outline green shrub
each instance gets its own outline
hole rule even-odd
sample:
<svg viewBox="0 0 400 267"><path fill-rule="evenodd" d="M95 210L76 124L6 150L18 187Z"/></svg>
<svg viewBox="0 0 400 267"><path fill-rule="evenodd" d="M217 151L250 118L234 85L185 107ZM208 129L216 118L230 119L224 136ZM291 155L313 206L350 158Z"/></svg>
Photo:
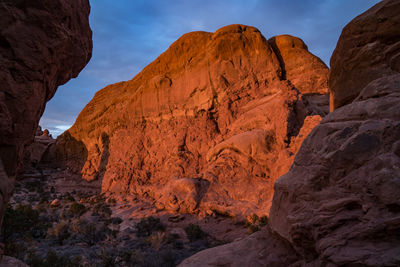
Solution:
<svg viewBox="0 0 400 267"><path fill-rule="evenodd" d="M76 219L71 222L69 230L72 236L72 233L76 239L77 238L81 241L86 243L87 245L92 246L106 239L107 235L113 235L114 233L107 226L106 228L103 224L97 225L94 223L89 222L85 220Z"/></svg>
<svg viewBox="0 0 400 267"><path fill-rule="evenodd" d="M205 238L207 235L201 228L199 225L195 224L190 224L184 228L185 231L187 235L189 240L192 241L193 241Z"/></svg>
<svg viewBox="0 0 400 267"><path fill-rule="evenodd" d="M77 256L71 259L65 256L56 254L56 251L52 250L48 251L47 256L43 259L38 256L35 252L31 250L31 251L28 252L27 257L27 263L32 267L77 267L82 266L81 261L81 257Z"/></svg>
<svg viewBox="0 0 400 267"><path fill-rule="evenodd" d="M144 218L139 222L136 225L137 236L141 237L145 237L150 236L153 232L160 231L162 232L165 231L165 227L161 222L159 218L155 218L151 216L150 217Z"/></svg>
<svg viewBox="0 0 400 267"><path fill-rule="evenodd" d="M108 217L110 217L112 213L111 209L104 203L98 203L98 205L97 203L93 209L94 212L100 214L102 214Z"/></svg>
<svg viewBox="0 0 400 267"><path fill-rule="evenodd" d="M39 212L33 209L31 205L18 205L14 210L9 204L4 216L1 233L2 233L3 242L7 242L9 238L12 234L18 234L27 237L31 236L31 231L34 227L38 226L40 222L39 219Z"/></svg>
<svg viewBox="0 0 400 267"><path fill-rule="evenodd" d="M72 215L79 217L86 211L86 209L84 205L76 202L75 202L71 204L69 211L70 211Z"/></svg>
<svg viewBox="0 0 400 267"><path fill-rule="evenodd" d="M67 194L64 198L64 200L71 202L75 202L75 201L74 197L70 194Z"/></svg>

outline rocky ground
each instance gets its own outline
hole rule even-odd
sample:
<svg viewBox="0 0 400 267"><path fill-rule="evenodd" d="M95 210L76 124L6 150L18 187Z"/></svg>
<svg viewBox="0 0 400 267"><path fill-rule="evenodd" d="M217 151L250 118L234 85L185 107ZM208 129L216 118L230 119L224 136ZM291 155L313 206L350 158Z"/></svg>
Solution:
<svg viewBox="0 0 400 267"><path fill-rule="evenodd" d="M21 260L32 266L174 266L198 251L240 239L257 230L267 223L267 217L260 218L254 215L244 221L211 211L201 214L184 215L157 210L149 199L139 200L133 197L116 198L112 195L99 194L94 185L83 181L64 171L49 169L39 170L35 173L25 174L24 179L16 183L15 192L6 212L2 230L3 241L5 245L5 255L12 256Z"/></svg>

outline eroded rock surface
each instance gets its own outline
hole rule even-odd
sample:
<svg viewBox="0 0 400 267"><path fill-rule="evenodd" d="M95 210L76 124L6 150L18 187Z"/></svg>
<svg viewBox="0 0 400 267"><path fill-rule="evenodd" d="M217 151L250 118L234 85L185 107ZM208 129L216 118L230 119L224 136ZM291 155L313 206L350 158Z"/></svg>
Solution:
<svg viewBox="0 0 400 267"><path fill-rule="evenodd" d="M331 59L332 73L330 80L331 100L331 110L352 102L369 83L379 78L388 76L398 74L400 70L400 55L399 51L400 39L400 28L398 27L400 19L399 9L400 3L397 1L384 1L385 4L375 6L368 11L368 16L363 14L357 17L343 29L342 33Z"/></svg>
<svg viewBox="0 0 400 267"><path fill-rule="evenodd" d="M229 25L213 33L203 32L193 32L184 35L132 80L111 85L99 91L81 113L72 128L59 137L48 158L56 158L61 165L81 174L85 180L101 180L103 191L150 196L158 202L157 206L183 212L198 210L217 210L233 214L268 213L272 194L272 185L277 178L288 170L296 151L291 145L298 135L306 117L310 115L323 116L328 112L327 99L327 77L329 70L319 59L310 53L300 39L290 36L278 37L274 39L297 44L293 46L285 46L283 41L275 42L274 49L256 28L242 25ZM179 194L170 193L177 185ZM285 77L295 77L291 81ZM298 63L304 66L296 68ZM302 130L303 136L308 134Z"/></svg>
<svg viewBox="0 0 400 267"><path fill-rule="evenodd" d="M50 146L56 142L52 137L48 130L46 128L43 132L40 127L40 125L37 131L36 130L35 136L33 141L30 145L25 147L23 163L23 172L18 176L22 178L27 177L36 177L40 178L43 174L42 175L42 170L38 167L40 162L44 162L46 160L42 157L46 154L46 152L50 147Z"/></svg>
<svg viewBox="0 0 400 267"><path fill-rule="evenodd" d="M58 86L77 76L90 59L92 48L91 31L88 20L90 9L89 2L85 0L66 1L42 0L25 1L17 0L3 0L0 4L0 107L0 192L0 222L6 205L12 191L13 180L17 172L18 165L22 162L24 147L32 141L38 126L38 122L44 110L45 104L54 94Z"/></svg>
<svg viewBox="0 0 400 267"><path fill-rule="evenodd" d="M200 252L189 258L184 260L179 266L186 266L190 267L203 266L228 266L232 267L253 266L264 266L273 267L286 266L296 261L296 255L295 251L291 249L290 245L285 243L278 239L274 238L267 228L266 228L261 231L255 233L250 236L219 247L211 248Z"/></svg>
<svg viewBox="0 0 400 267"><path fill-rule="evenodd" d="M399 32L400 26L400 2L393 1L383 1L361 15L347 25L339 41L331 61L332 71L330 78L334 85L331 97L335 110L324 118L321 123L313 129L303 143L288 173L279 178L275 184L275 190L269 221L270 233L265 233L265 238L275 238L280 239L281 244L291 244L287 247L276 246L269 250L267 256L252 265L275 266L276 262L269 259L282 255L296 255L279 266L400 266L400 260L400 167L400 73L387 65L384 59L388 59L388 50L393 55L400 54L400 46L392 46L400 39L398 33L388 44L387 33ZM201 252L184 261L181 266L204 262L203 266L229 266L239 253L236 249L242 245L231 243L232 248L218 247ZM343 102L343 96L340 91L353 96L351 103ZM352 49L350 62L348 46L343 46L344 42L355 45ZM256 258L257 247L262 245L261 240L250 253ZM352 66L342 73L336 72L344 66ZM383 60L378 66L373 63L374 58ZM252 242L249 238L244 242ZM372 57L366 56L366 51ZM376 45L380 49L373 49Z"/></svg>
<svg viewBox="0 0 400 267"><path fill-rule="evenodd" d="M398 151L400 134L400 74L395 63L396 55L400 55L399 39L400 19L400 3L396 1L383 1L355 19L345 27L331 60L332 71L330 80L332 87L331 103L336 110L325 117L304 142L289 172L280 178L275 185L275 193L270 222L273 230L289 241L305 260L320 264L331 263L337 265L356 264L366 266L394 266L400 264L400 204L398 196L400 189L400 156ZM347 96L351 96L353 103L346 105Z"/></svg>
<svg viewBox="0 0 400 267"><path fill-rule="evenodd" d="M0 267L28 267L28 265L21 261L15 258L7 256L4 256L1 262L0 263Z"/></svg>

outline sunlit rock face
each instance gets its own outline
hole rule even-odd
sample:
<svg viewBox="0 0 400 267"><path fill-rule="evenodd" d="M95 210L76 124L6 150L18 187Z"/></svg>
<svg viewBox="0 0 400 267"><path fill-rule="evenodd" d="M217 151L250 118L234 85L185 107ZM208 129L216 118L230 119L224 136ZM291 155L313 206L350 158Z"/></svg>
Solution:
<svg viewBox="0 0 400 267"><path fill-rule="evenodd" d="M306 45L298 38L286 35L266 40L256 28L243 25L229 25L213 33L205 32L192 32L182 36L132 80L111 85L99 91L81 113L73 126L58 139L48 158L55 158L65 167L82 175L83 179L101 181L103 191L144 195L154 198L160 209L169 209L180 212L195 212L199 210L216 210L233 214L268 213L275 180L287 171L302 140L328 111L328 69L323 62L308 51Z"/></svg>
<svg viewBox="0 0 400 267"><path fill-rule="evenodd" d="M400 55L399 37L400 21L400 2L395 0L381 2L353 20L345 27L331 60L332 71L330 77L332 89L331 98L334 111L325 117L320 124L313 129L301 146L289 171L277 180L269 219L269 225L262 236L258 233L237 242L203 251L183 261L180 266L246 266L246 260L251 262L253 266L400 266L400 260L400 113L400 74L396 66L396 55ZM248 249L246 254L242 254L239 248ZM344 101L344 94L353 97ZM349 57L349 49L351 49L351 61ZM343 67L347 71L339 72Z"/></svg>
<svg viewBox="0 0 400 267"><path fill-rule="evenodd" d="M305 260L322 265L329 263L336 265L354 264L361 266L395 266L400 264L400 195L400 75L398 67L400 51L400 1L383 1L355 19L345 27L339 40L331 61L332 70L330 78L333 92L332 97L335 110L323 119L320 125L315 128L304 142L289 172L280 178L275 185L275 191L270 220L272 229L291 243L296 250ZM349 100L346 96L352 96L351 103L346 105Z"/></svg>
<svg viewBox="0 0 400 267"><path fill-rule="evenodd" d="M45 104L54 94L58 86L77 76L90 59L92 48L92 34L89 24L88 18L90 10L89 1L85 0L66 1L62 0L32 0L28 1L16 0L3 0L0 4L0 145L0 222L13 187L13 180L23 157L24 147L32 141L38 126L38 122L44 110Z"/></svg>

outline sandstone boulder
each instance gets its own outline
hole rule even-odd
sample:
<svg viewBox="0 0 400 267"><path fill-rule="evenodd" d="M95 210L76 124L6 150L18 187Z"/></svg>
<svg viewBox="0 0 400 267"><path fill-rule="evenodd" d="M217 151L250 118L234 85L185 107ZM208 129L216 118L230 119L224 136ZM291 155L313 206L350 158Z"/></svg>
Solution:
<svg viewBox="0 0 400 267"><path fill-rule="evenodd" d="M59 204L61 204L59 199L54 199L50 204L51 207L57 207L61 205Z"/></svg>
<svg viewBox="0 0 400 267"><path fill-rule="evenodd" d="M202 198L206 191L209 183L207 180L186 178L181 178L170 181L160 192L156 192L159 204L159 208L181 213L191 213L195 211L198 207Z"/></svg>
<svg viewBox="0 0 400 267"><path fill-rule="evenodd" d="M4 256L1 262L0 263L0 267L28 267L28 265L21 261L15 258L7 256Z"/></svg>
<svg viewBox="0 0 400 267"><path fill-rule="evenodd" d="M262 266L275 267L286 266L296 260L296 255L295 251L291 249L289 244L286 244L275 238L271 235L268 229L264 229L246 238L235 241L231 243L202 251L189 258L184 260L179 266L195 267L200 266L205 266L209 267L214 266L228 266L232 267L253 266Z"/></svg>

